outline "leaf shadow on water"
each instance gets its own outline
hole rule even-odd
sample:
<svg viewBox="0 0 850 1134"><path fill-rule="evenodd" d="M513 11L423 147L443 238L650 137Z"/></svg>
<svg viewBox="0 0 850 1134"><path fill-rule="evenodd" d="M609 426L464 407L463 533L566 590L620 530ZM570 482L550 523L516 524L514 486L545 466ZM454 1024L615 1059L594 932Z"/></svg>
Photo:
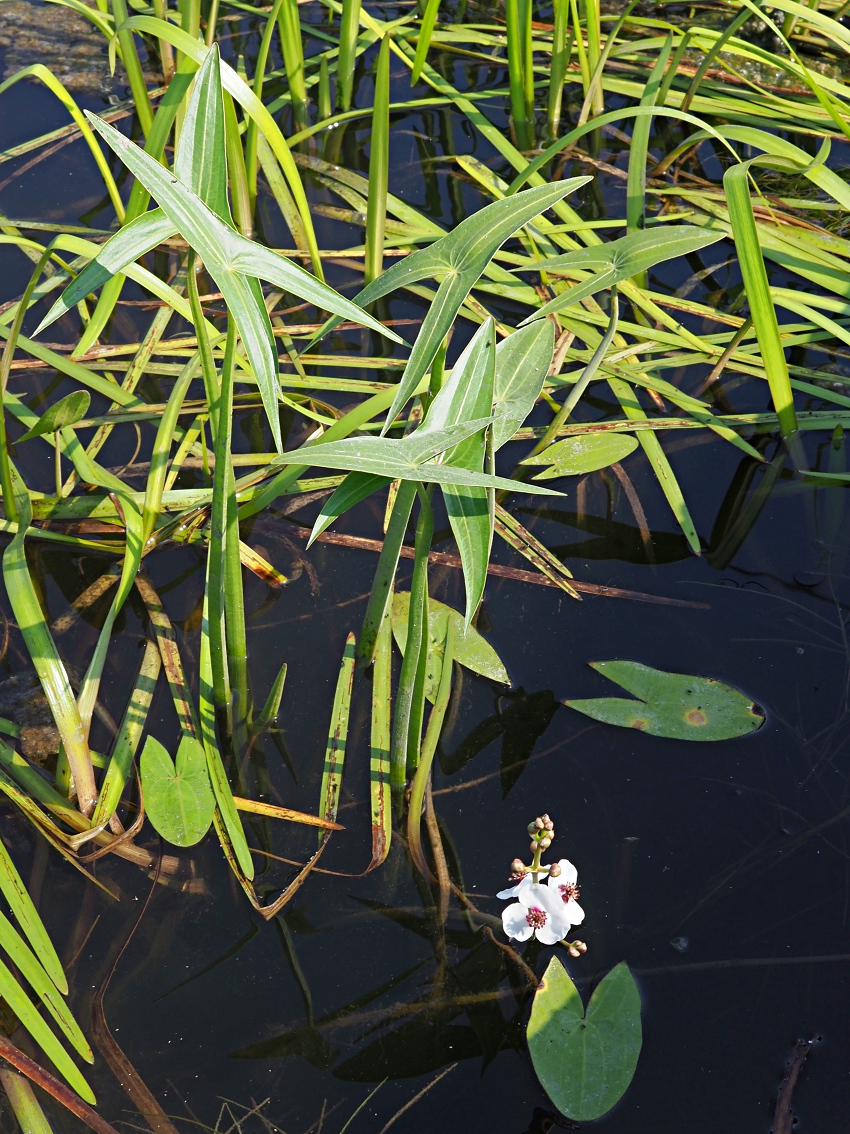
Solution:
<svg viewBox="0 0 850 1134"><path fill-rule="evenodd" d="M614 559L639 564L650 563L640 531L634 526L610 519L547 507L530 509L524 508L517 511L534 515L537 519L565 525L595 537L581 542L550 546L549 550L563 561L573 559L606 560ZM685 561L693 556L684 536L676 533L653 531L650 534L655 563L659 564Z"/></svg>

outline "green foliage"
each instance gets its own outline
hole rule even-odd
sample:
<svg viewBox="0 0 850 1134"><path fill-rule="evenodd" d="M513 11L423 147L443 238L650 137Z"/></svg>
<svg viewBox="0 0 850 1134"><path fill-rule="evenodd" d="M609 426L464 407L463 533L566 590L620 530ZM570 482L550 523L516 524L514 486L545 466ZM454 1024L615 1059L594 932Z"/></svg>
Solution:
<svg viewBox="0 0 850 1134"><path fill-rule="evenodd" d="M91 399L88 391L83 390L70 393L58 401L43 414L37 423L20 438L20 442L53 433L65 427L74 425L85 417L88 411Z"/></svg>
<svg viewBox="0 0 850 1134"><path fill-rule="evenodd" d="M567 700L566 705L596 720L669 738L699 741L717 741L745 735L761 727L764 721L764 713L746 694L716 679L664 672L636 662L618 660L590 663L592 667L639 699L606 698Z"/></svg>
<svg viewBox="0 0 850 1134"><path fill-rule="evenodd" d="M552 1102L566 1116L581 1122L593 1121L611 1110L626 1092L634 1075L642 1043L639 990L629 969L623 962L611 970L596 987L585 1010L579 992L561 961L553 957L535 994L527 1030L528 1047L537 1076Z"/></svg>
<svg viewBox="0 0 850 1134"><path fill-rule="evenodd" d="M565 439L550 446L542 452L524 459L523 464L531 466L546 465L550 466L536 476L535 480L548 479L563 476L585 474L608 466L623 459L638 448L638 440L632 436L624 433L610 434L602 433Z"/></svg>
<svg viewBox="0 0 850 1134"><path fill-rule="evenodd" d="M427 699L433 703L436 698L441 678L448 621L453 625L453 660L468 669L502 685L510 685L510 678L496 651L474 627L466 625L459 612L433 599L429 599L428 647L425 692ZM406 649L410 593L398 592L393 596L392 613L392 630L399 649L403 655Z"/></svg>
<svg viewBox="0 0 850 1134"><path fill-rule="evenodd" d="M150 735L146 739L140 762L140 771L147 815L155 829L167 842L180 847L192 846L199 842L209 830L215 805L203 746L193 737L185 736L181 739L174 761L162 744Z"/></svg>

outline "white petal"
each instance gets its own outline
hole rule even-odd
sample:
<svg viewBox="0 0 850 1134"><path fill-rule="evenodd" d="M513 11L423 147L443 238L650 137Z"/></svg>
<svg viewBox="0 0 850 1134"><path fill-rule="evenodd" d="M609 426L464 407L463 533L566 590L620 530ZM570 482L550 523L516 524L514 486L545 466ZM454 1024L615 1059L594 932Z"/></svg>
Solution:
<svg viewBox="0 0 850 1134"><path fill-rule="evenodd" d="M563 921L550 918L545 925L539 928L535 931L535 935L540 942L545 945L553 945L565 938L570 928Z"/></svg>
<svg viewBox="0 0 850 1134"><path fill-rule="evenodd" d="M547 881L550 887L554 888L562 884L575 885L577 881L577 870L575 866L566 859L561 859L558 864L561 872L557 878L550 875Z"/></svg>
<svg viewBox="0 0 850 1134"><path fill-rule="evenodd" d="M503 900L511 899L517 896L519 889L519 884L514 886L497 892L497 897Z"/></svg>
<svg viewBox="0 0 850 1134"><path fill-rule="evenodd" d="M566 923L565 912L565 906L561 894L553 888L551 889L541 886L538 888L540 895L534 904L545 910L550 920L554 919L560 923Z"/></svg>
<svg viewBox="0 0 850 1134"><path fill-rule="evenodd" d="M503 927L508 937L515 940L522 941L528 940L532 935L533 931L527 920L525 907L518 903L504 908L502 915Z"/></svg>
<svg viewBox="0 0 850 1134"><path fill-rule="evenodd" d="M581 906L575 900L571 899L563 908L563 915L566 921L572 926L578 926L584 921L585 914Z"/></svg>
<svg viewBox="0 0 850 1134"><path fill-rule="evenodd" d="M547 912L551 912L552 902L552 894L542 885L527 881L523 881L520 885L517 896L521 904L526 908L539 907Z"/></svg>

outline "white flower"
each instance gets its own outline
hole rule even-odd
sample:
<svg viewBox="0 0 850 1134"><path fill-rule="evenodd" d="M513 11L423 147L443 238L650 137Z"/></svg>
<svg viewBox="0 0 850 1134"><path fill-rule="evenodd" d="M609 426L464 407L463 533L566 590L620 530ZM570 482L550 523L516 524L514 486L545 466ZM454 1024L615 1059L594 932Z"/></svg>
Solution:
<svg viewBox="0 0 850 1134"><path fill-rule="evenodd" d="M579 889L577 885L577 868L566 859L561 859L558 864L561 873L556 877L549 876L547 880L548 888L553 891L561 898L563 905L561 913L570 926L578 926L584 919L585 915L583 910L576 900L579 896Z"/></svg>
<svg viewBox="0 0 850 1134"><path fill-rule="evenodd" d="M517 896L522 885L533 880L530 873L526 872L520 876L517 882L511 887L497 892L497 897L504 900L510 899ZM511 875L515 878L518 875Z"/></svg>
<svg viewBox="0 0 850 1134"><path fill-rule="evenodd" d="M553 945L565 938L570 929L570 923L564 915L565 906L556 892L542 885L533 882L527 876L515 889L518 901L505 909L502 914L503 926L508 937L520 941L525 941L534 936L544 944Z"/></svg>

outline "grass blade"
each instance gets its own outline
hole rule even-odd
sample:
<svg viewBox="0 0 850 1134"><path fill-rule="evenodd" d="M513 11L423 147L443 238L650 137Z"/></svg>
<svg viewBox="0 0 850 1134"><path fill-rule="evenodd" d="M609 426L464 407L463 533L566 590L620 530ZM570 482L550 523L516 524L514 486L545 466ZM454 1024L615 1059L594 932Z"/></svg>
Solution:
<svg viewBox="0 0 850 1134"><path fill-rule="evenodd" d="M797 420L789 374L775 309L771 298L767 273L758 239L749 187L749 162L728 168L724 176L724 186L732 229L747 298L765 368L774 408L777 414L781 436L787 438L797 431Z"/></svg>
<svg viewBox="0 0 850 1134"><path fill-rule="evenodd" d="M335 693L325 754L318 809L320 818L335 823L337 818L344 766L349 723L351 697L355 664L355 635L349 632L344 648ZM328 838L327 832L319 832L320 845Z"/></svg>

